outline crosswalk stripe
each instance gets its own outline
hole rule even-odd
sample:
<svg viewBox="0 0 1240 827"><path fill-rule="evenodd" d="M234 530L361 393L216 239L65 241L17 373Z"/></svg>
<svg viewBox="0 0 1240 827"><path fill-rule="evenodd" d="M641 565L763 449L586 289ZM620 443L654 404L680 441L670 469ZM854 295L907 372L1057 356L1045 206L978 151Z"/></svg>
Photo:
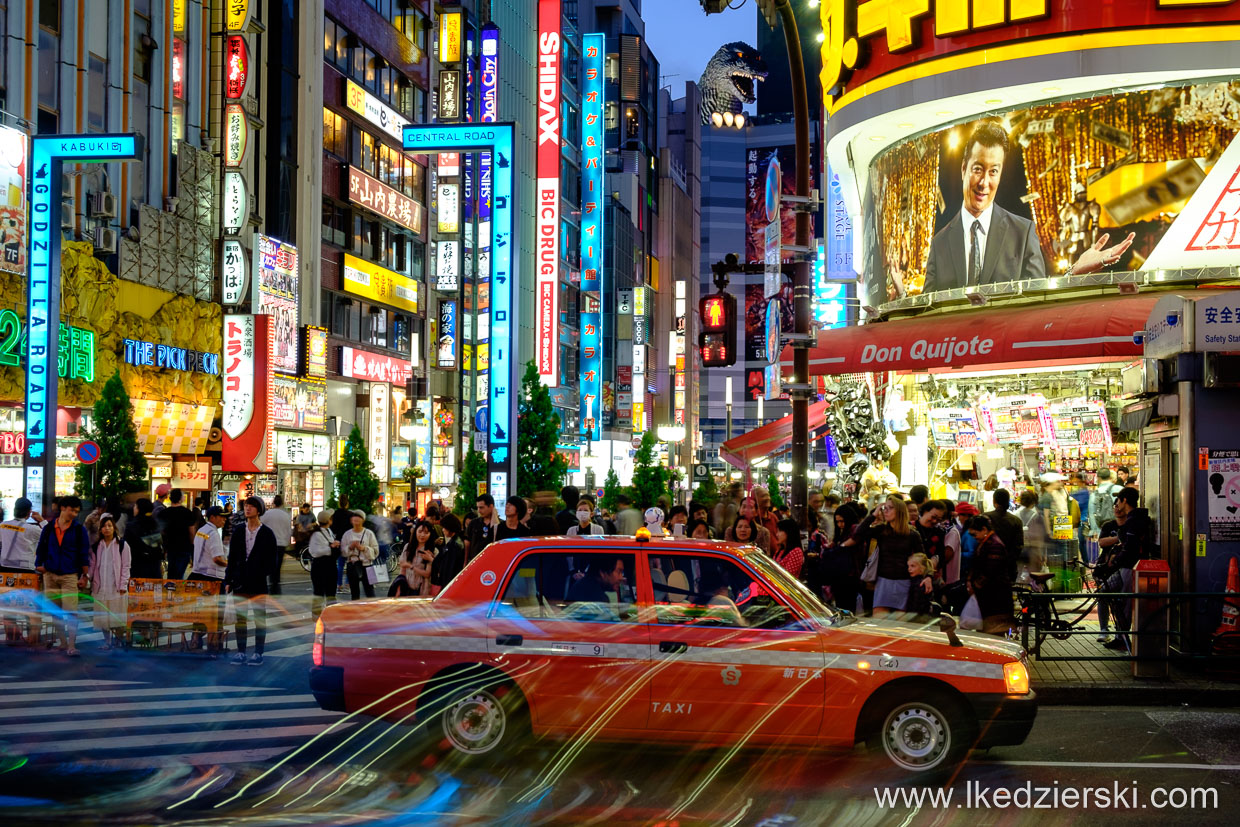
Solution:
<svg viewBox="0 0 1240 827"><path fill-rule="evenodd" d="M311 653L311 648L310 641L306 643L294 646L282 648L272 652L266 652L264 658L283 658L308 657Z"/></svg>
<svg viewBox="0 0 1240 827"><path fill-rule="evenodd" d="M0 720L11 719L31 719L82 714L96 717L102 714L110 714L122 712L152 713L152 702L148 700L122 703L94 703L82 705L35 707L24 706L10 709L0 709ZM207 704L226 704L229 708L245 706L283 706L314 705L314 696L309 694L300 695L230 698L206 698L186 700L178 696L171 708L179 710Z"/></svg>
<svg viewBox="0 0 1240 827"><path fill-rule="evenodd" d="M248 741L271 741L283 738L303 738L317 735L327 729L329 724L287 726L272 728L255 728L235 730L203 731L89 738L28 744L11 745L12 751L24 755L79 753L101 750L117 750L156 747L165 747L209 741L243 742ZM355 725L357 721L350 721L338 725L336 730ZM78 730L88 725L83 722L78 722Z"/></svg>
<svg viewBox="0 0 1240 827"><path fill-rule="evenodd" d="M195 766L215 766L236 763L264 763L293 749L292 745L279 747L220 751L182 754L175 756L178 762ZM141 769L166 766L169 762L169 755L152 755L128 758L83 759L79 764L101 769Z"/></svg>
<svg viewBox="0 0 1240 827"><path fill-rule="evenodd" d="M237 712L212 712L162 715L154 714L141 718L128 717L114 718L96 718L88 721L74 720L47 721L0 726L0 737L10 737L23 735L89 731L105 729L133 728L140 725L143 729L182 726L203 726L241 722L266 721L295 718L300 720L322 718L339 718L342 714L307 706L289 710L248 710ZM197 731L207 741L210 736L227 735L227 731L213 728Z"/></svg>
<svg viewBox="0 0 1240 827"><path fill-rule="evenodd" d="M178 698L196 694L270 693L284 691L273 687L251 686L180 686L138 689L103 689L92 691L29 693L13 695L0 694L0 708L16 704L24 704L37 701L99 699L110 697L132 697L167 696L175 693ZM0 693L10 684L0 683Z"/></svg>
<svg viewBox="0 0 1240 827"><path fill-rule="evenodd" d="M9 682L0 682L0 692L7 692L14 689L35 689L80 686L107 686L140 685L145 682L139 681L107 680L82 679L82 680L27 681Z"/></svg>

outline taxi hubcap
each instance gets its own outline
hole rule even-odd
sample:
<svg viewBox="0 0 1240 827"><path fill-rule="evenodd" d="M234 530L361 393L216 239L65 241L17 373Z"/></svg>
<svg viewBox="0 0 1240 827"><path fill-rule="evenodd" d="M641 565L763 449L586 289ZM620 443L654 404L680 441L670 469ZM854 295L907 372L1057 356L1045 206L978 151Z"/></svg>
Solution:
<svg viewBox="0 0 1240 827"><path fill-rule="evenodd" d="M506 727L506 717L501 701L489 691L479 690L460 699L447 712L444 719L445 734L457 750L469 753L484 753L492 749L503 737Z"/></svg>
<svg viewBox="0 0 1240 827"><path fill-rule="evenodd" d="M940 713L931 707L919 704L910 704L897 709L888 716L884 736L884 746L890 758L903 767L910 769L927 769L937 764L944 757L950 742L950 733Z"/></svg>

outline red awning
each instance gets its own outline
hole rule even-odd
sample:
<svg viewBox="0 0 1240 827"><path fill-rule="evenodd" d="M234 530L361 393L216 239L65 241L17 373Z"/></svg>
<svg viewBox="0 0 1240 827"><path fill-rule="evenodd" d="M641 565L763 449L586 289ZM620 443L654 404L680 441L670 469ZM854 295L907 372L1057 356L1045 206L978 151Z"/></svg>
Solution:
<svg viewBox="0 0 1240 827"><path fill-rule="evenodd" d="M792 416L790 415L729 440L720 447L720 457L740 470L747 470L753 461L773 454L792 442ZM808 419L810 431L824 427L829 403L823 401L809 404Z"/></svg>
<svg viewBox="0 0 1240 827"><path fill-rule="evenodd" d="M1007 309L982 309L941 316L881 322L820 332L817 347L810 350L810 375L825 375L887 371L930 371L935 369L1009 365L1026 366L1086 361L1111 361L1140 358L1143 348L1132 340L1134 332L1142 331L1159 295L1140 295L1064 303L1051 303ZM786 375L792 371L792 349L786 347L781 356L781 371Z"/></svg>

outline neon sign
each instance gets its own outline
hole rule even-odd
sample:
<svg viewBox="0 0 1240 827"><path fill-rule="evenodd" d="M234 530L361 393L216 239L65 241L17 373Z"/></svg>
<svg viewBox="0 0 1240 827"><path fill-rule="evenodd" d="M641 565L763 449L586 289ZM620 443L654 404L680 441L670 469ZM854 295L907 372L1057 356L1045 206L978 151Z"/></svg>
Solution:
<svg viewBox="0 0 1240 827"><path fill-rule="evenodd" d="M535 360L542 383L552 387L558 385L558 270L560 255L560 167L562 132L560 110L561 84L561 0L540 0L538 23L538 118L536 168L535 238L536 288L536 341Z"/></svg>
<svg viewBox="0 0 1240 827"><path fill-rule="evenodd" d="M130 134L105 134L101 135L37 136L31 139L31 155L29 192L30 220L28 243L27 322L28 326L24 398L26 415L25 494L37 510L42 510L44 498L54 497L56 418L58 403L58 382L52 377L51 354L59 354L59 336L54 350L52 341L53 321L59 333L61 249L61 192L62 166L65 161L77 163L128 160L140 157L141 149L137 136Z"/></svg>
<svg viewBox="0 0 1240 827"><path fill-rule="evenodd" d="M139 340L124 339L123 344L126 363L137 366L147 366L213 375L219 375L219 354L204 352Z"/></svg>
<svg viewBox="0 0 1240 827"><path fill-rule="evenodd" d="M493 249L491 264L493 273L490 294L490 327L492 340L489 362L489 407L488 440L491 492L499 504L506 497L510 482L515 475L514 427L516 415L516 369L514 324L516 273L513 227L514 189L513 125L509 124L467 124L454 125L411 125L404 129L403 147L406 151L430 155L445 151L469 151L490 152L493 156L491 244Z"/></svg>
<svg viewBox="0 0 1240 827"><path fill-rule="evenodd" d="M597 33L582 35L584 80L581 114L582 123L581 222L580 246L582 273L581 290L590 294L582 298L590 312L582 314L582 365L580 371L581 394L580 415L581 428L589 440L600 440L602 436L602 369L603 317L599 311L601 294L607 289L604 285L604 181L603 160L605 144L603 124L605 35Z"/></svg>
<svg viewBox="0 0 1240 827"><path fill-rule="evenodd" d="M226 47L225 96L229 99L240 99L246 90L249 74L249 62L248 45L245 37L240 35L234 35L227 38Z"/></svg>

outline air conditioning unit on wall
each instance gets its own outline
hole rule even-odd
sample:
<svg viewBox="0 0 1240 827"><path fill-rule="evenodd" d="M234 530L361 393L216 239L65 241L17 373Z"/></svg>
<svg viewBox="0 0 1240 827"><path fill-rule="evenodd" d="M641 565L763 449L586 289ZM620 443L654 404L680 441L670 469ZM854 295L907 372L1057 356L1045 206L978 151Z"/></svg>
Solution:
<svg viewBox="0 0 1240 827"><path fill-rule="evenodd" d="M93 248L96 253L114 254L117 252L118 242L117 230L109 227L98 227L93 230Z"/></svg>
<svg viewBox="0 0 1240 827"><path fill-rule="evenodd" d="M111 219L116 217L117 209L117 197L112 193L104 191L91 194L88 202L87 213L88 217L95 219Z"/></svg>

